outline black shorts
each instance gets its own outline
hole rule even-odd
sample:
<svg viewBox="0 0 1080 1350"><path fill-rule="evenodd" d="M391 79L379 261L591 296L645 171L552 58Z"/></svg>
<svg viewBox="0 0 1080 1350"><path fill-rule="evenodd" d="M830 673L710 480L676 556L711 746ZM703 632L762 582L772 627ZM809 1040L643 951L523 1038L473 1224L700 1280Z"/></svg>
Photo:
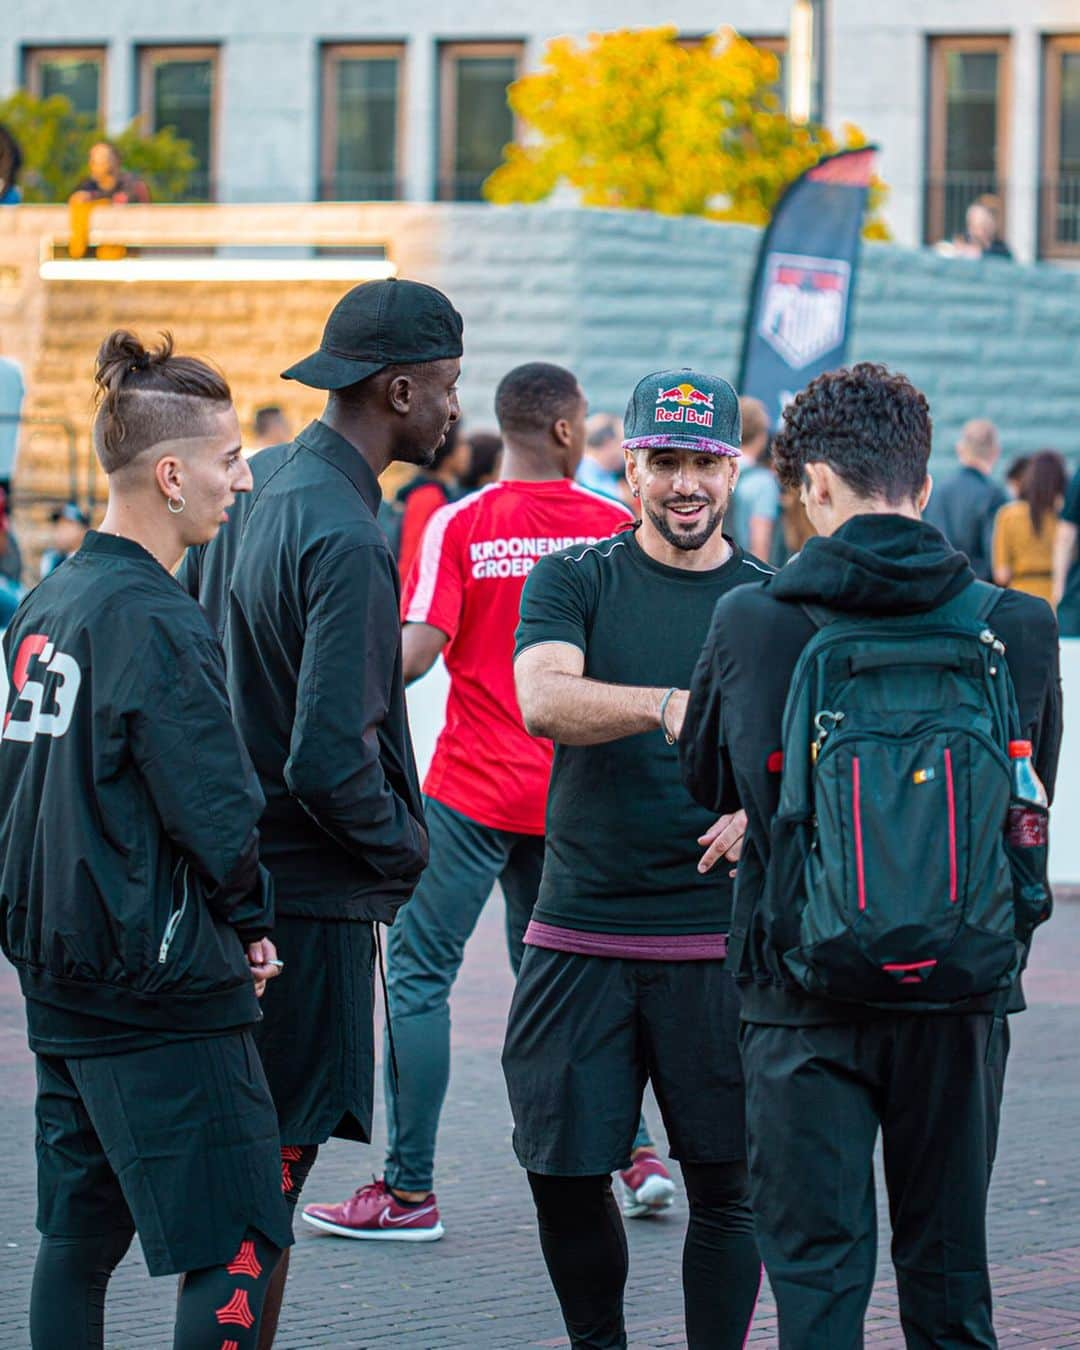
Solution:
<svg viewBox="0 0 1080 1350"><path fill-rule="evenodd" d="M133 1051L82 1058L37 1057L38 1229L52 1237L95 1237L135 1226L151 1276L178 1273L222 1264L233 1258L247 1228L255 1228L281 1249L292 1243L290 1217L281 1190L281 1168L277 1124L262 1068L249 1031L188 1040Z"/></svg>
<svg viewBox="0 0 1080 1350"><path fill-rule="evenodd" d="M674 1158L690 1163L724 1163L745 1158L744 1090L737 1041L739 1010L736 986L722 961L649 961L585 956L528 946L525 951L510 1011L502 1062L514 1120L514 1146L520 1163L533 1172L562 1176L597 1175L628 1167L646 1080L652 1081Z"/></svg>
<svg viewBox="0 0 1080 1350"><path fill-rule="evenodd" d="M277 1111L282 1145L294 1146L319 1145L332 1136L370 1142L374 1086L374 987L375 945L371 923L280 916L272 936L284 965L281 976L269 982L262 1003L263 1019L254 1033Z"/></svg>

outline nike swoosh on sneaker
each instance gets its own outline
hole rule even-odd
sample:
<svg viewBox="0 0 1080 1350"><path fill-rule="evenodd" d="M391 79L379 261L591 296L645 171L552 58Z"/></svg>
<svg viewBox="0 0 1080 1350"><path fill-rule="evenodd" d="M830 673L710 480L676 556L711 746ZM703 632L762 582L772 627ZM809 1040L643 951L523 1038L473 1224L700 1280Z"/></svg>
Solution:
<svg viewBox="0 0 1080 1350"><path fill-rule="evenodd" d="M406 1214L396 1217L392 1215L389 1205L382 1210L379 1219L379 1226L385 1226L395 1224L399 1225L410 1222L415 1219L434 1212L436 1206L432 1205L425 1208L414 1210Z"/></svg>

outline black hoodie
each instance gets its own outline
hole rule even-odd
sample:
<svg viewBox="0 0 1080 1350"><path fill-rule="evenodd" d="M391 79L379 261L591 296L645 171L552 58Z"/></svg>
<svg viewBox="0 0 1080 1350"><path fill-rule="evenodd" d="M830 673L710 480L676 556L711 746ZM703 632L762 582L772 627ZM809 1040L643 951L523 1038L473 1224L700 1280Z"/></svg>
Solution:
<svg viewBox="0 0 1080 1350"><path fill-rule="evenodd" d="M770 950L754 917L769 859L769 827L779 802L780 776L771 757L782 748L781 723L790 680L800 653L816 629L802 606L815 605L849 613L879 616L928 612L953 598L974 579L969 563L932 526L894 514L853 517L830 538L812 538L782 571L758 585L741 587L720 599L692 681L689 706L679 742L684 782L697 801L718 813L745 808L749 827L738 871L731 950L742 991L744 1020L780 1024L810 1024L852 1020L853 1008L810 997L787 977L778 952ZM1037 771L1052 798L1061 734L1061 700L1057 632L1053 614L1046 602L1015 591L1004 591L989 620L1005 645L1025 733L1033 740Z"/></svg>

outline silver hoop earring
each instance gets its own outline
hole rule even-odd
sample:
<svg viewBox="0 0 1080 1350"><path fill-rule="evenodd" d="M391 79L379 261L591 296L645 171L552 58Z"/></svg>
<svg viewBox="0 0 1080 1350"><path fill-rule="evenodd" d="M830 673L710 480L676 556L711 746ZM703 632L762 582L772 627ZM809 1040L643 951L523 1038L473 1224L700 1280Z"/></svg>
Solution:
<svg viewBox="0 0 1080 1350"><path fill-rule="evenodd" d="M175 499L171 498L167 499L167 508L171 514L178 515L182 513L186 506L186 501L182 495Z"/></svg>

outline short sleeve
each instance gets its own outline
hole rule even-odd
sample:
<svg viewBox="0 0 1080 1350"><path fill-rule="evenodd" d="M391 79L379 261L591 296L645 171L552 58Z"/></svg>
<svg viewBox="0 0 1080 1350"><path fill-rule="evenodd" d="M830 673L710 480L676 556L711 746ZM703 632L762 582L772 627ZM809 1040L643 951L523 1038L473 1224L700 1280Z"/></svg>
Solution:
<svg viewBox="0 0 1080 1350"><path fill-rule="evenodd" d="M454 505L442 507L431 516L422 539L418 556L405 579L402 597L401 613L402 623L425 623L437 628L452 640L458 631L464 600L464 567L461 552L461 531L453 526L457 513Z"/></svg>
<svg viewBox="0 0 1080 1350"><path fill-rule="evenodd" d="M583 564L570 554L551 556L541 559L529 574L522 595L519 622L515 637L515 658L530 647L549 642L567 643L585 652L587 648L588 619L589 607Z"/></svg>
<svg viewBox="0 0 1080 1350"><path fill-rule="evenodd" d="M1080 471L1076 472L1070 484L1067 492L1061 518L1074 525L1080 526Z"/></svg>

